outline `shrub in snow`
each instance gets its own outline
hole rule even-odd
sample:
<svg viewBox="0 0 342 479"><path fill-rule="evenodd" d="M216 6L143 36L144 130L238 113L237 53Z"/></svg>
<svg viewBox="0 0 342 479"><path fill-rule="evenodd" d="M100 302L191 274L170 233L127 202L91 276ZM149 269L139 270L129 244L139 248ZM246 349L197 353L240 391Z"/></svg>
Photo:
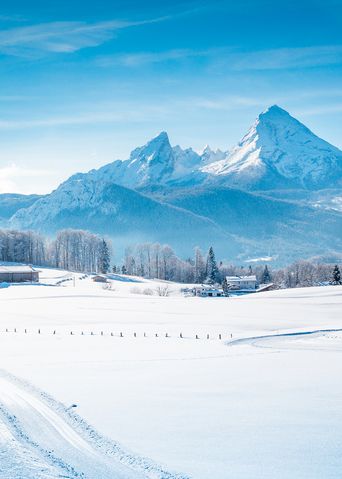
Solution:
<svg viewBox="0 0 342 479"><path fill-rule="evenodd" d="M143 291L143 294L146 295L152 295L150 296L154 295L154 294L153 290L149 288L145 288Z"/></svg>
<svg viewBox="0 0 342 479"><path fill-rule="evenodd" d="M168 285L164 286L158 286L156 289L157 295L160 296L169 296L170 294L170 290Z"/></svg>
<svg viewBox="0 0 342 479"><path fill-rule="evenodd" d="M130 293L135 294L141 294L142 292L140 288L136 286L134 288L133 286L130 290Z"/></svg>

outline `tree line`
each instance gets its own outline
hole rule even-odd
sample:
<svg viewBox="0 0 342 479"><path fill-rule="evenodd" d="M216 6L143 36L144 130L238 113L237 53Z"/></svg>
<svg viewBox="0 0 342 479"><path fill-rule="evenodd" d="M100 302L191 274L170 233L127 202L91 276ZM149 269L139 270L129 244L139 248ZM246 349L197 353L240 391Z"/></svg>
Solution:
<svg viewBox="0 0 342 479"><path fill-rule="evenodd" d="M285 288L291 288L318 285L328 283L341 284L341 273L338 265L329 264L310 261L299 260L288 266L272 270L269 265L247 265L240 266L217 260L212 246L205 255L199 248L195 248L193 257L183 260L177 256L170 246L156 243L144 243L127 248L123 265L113 267L114 272L120 272L126 274L186 283L211 284L223 285L226 276L248 276L255 275L258 283L263 284L273 283L276 287Z"/></svg>
<svg viewBox="0 0 342 479"><path fill-rule="evenodd" d="M157 243L142 243L127 248L122 263L118 265L113 265L111 260L112 254L112 246L110 240L84 230L65 229L58 232L55 238L49 239L35 232L29 231L7 230L0 230L0 262L14 262L54 267L73 271L91 273L106 273L111 272L185 283L202 283L222 285L226 276L244 276L255 275L259 284L265 284L272 283L279 288L291 288L324 284L341 284L341 273L338 265L300 260L284 268L272 269L267 265L248 265L238 266L217 260L212 246L205 255L199 247L195 248L193 256L186 259L179 258L170 246Z"/></svg>
<svg viewBox="0 0 342 479"><path fill-rule="evenodd" d="M87 272L106 273L110 270L111 244L108 240L90 232L81 230L66 229L58 232L55 239L48 239L38 233L30 231L4 230L0 230L0 261L5 262L14 262L54 267L79 272Z"/></svg>

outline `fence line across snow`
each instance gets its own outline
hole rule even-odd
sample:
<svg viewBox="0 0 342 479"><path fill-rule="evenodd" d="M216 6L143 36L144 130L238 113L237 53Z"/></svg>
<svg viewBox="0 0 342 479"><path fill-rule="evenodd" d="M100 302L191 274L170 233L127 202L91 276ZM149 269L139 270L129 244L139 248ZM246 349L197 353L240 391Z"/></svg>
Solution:
<svg viewBox="0 0 342 479"><path fill-rule="evenodd" d="M11 329L7 328L2 331L0 329L0 337L2 334L11 333L29 335L35 334L40 335L50 335L81 336L102 336L124 338L167 338L190 339L201 340L199 339L213 340L232 339L232 333L223 334L221 333L207 333L188 335L190 334L185 335L181 332L173 335L167 332L163 333L157 332L158 333L134 332L127 332L125 333L121 331L116 333L112 331L108 332L102 331L79 331L75 330L65 331L57 331L56 329L49 331L44 331L40 328L32 329L28 330L27 328L21 329L15 328Z"/></svg>

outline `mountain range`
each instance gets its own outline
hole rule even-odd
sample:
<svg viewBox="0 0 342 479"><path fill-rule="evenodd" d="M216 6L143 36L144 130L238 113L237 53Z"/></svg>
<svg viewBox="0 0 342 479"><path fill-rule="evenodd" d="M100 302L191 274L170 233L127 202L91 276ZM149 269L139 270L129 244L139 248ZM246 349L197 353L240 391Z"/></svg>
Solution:
<svg viewBox="0 0 342 479"><path fill-rule="evenodd" d="M59 229L69 227L86 229L110 236L118 250L136 241L157 241L171 244L179 254L189 255L195 245L205 248L212 244L221 257L242 261L261 256L273 256L279 264L301 257L328 255L333 258L338 257L342 247L342 152L317 136L279 106L272 106L260 114L243 139L231 151L211 150L209 146L200 152L171 145L167 133L163 132L143 146L134 149L127 161L117 160L99 169L73 175L51 193L42 197L13 195L0 195L0 217L7 226L33 229L51 234Z"/></svg>

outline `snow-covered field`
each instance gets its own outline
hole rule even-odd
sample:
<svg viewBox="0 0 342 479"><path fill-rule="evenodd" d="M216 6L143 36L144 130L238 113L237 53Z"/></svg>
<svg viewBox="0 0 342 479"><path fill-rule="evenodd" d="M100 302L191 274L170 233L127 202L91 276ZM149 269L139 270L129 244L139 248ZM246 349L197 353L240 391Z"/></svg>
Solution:
<svg viewBox="0 0 342 479"><path fill-rule="evenodd" d="M45 270L40 278L44 286L14 286L0 291L0 479L85 478L95 479L148 478L238 479L247 478L340 478L342 466L342 331L342 286L313 288L262 293L238 298L185 298L180 293L180 285L170 285L171 297L139 294L145 289L157 290L158 282L113 281L113 290L103 290L102 285L66 272ZM59 286L54 285L62 279L70 279Z"/></svg>

